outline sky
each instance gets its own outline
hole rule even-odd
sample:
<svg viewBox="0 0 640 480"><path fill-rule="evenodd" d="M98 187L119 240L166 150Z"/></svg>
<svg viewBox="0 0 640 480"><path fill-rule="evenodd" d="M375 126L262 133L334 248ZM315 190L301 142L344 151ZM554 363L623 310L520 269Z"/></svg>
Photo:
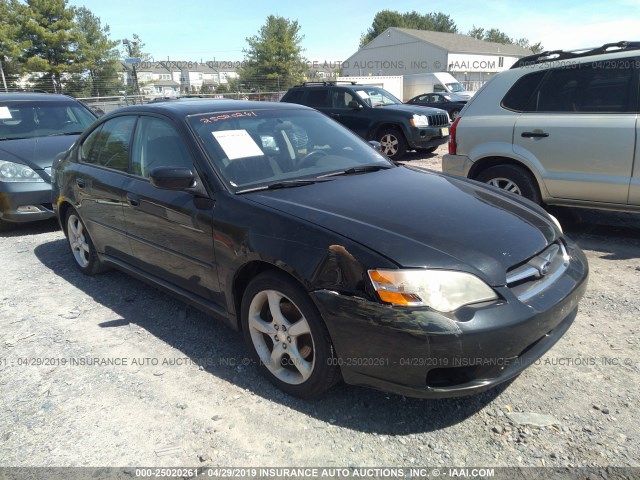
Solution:
<svg viewBox="0 0 640 480"><path fill-rule="evenodd" d="M309 61L328 62L343 61L357 51L360 37L371 25L376 12L386 9L405 12L416 10L420 13L441 12L449 15L455 22L460 33L466 33L474 26L487 29L496 28L513 38L527 38L532 44L540 41L546 50L592 47L622 40L640 40L640 0L610 0L606 2L594 0L571 1L547 0L449 0L440 3L424 2L401 0L336 1L332 0L293 2L268 2L256 0L225 1L111 0L70 0L68 4L86 7L109 26L112 40L130 38L136 32L145 45L144 51L150 54L155 61L165 60L202 62L217 61L241 61L244 57L243 49L247 48L246 38L256 35L270 14L298 21L301 27L303 54Z"/></svg>

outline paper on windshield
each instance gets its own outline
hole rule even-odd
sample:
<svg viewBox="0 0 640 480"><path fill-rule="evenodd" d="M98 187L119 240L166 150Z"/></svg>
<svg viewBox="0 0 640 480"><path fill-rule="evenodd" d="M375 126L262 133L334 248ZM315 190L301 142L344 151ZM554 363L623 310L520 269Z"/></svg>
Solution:
<svg viewBox="0 0 640 480"><path fill-rule="evenodd" d="M240 130L229 130L212 132L212 134L224 151L226 156L230 160L255 156L260 156L265 154L246 130L242 129Z"/></svg>
<svg viewBox="0 0 640 480"><path fill-rule="evenodd" d="M357 90L356 92L360 97L361 99L365 100L369 98L369 95L363 90Z"/></svg>
<svg viewBox="0 0 640 480"><path fill-rule="evenodd" d="M4 106L0 106L0 120L11 119L12 119L12 116L10 111L8 107Z"/></svg>

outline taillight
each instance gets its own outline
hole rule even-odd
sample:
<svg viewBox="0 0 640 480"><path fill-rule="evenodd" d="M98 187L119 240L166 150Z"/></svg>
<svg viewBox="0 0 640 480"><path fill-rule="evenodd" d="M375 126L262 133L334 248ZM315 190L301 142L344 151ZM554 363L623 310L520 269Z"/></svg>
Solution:
<svg viewBox="0 0 640 480"><path fill-rule="evenodd" d="M449 132L450 136L449 140L448 147L449 154L455 155L457 150L456 137L456 132L458 124L462 118L458 116L452 124Z"/></svg>

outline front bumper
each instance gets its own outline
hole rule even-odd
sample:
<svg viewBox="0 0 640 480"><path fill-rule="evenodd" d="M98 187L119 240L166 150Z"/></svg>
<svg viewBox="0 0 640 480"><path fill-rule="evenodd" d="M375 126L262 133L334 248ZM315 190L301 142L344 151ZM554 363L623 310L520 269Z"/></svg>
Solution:
<svg viewBox="0 0 640 480"><path fill-rule="evenodd" d="M0 182L0 220L4 221L17 223L48 219L54 216L51 200L51 186L48 182L36 183L14 183Z"/></svg>
<svg viewBox="0 0 640 480"><path fill-rule="evenodd" d="M417 148L429 148L441 145L447 142L449 138L448 130L449 130L448 124L444 126L420 128L414 127L410 127L410 134L407 139L410 147L414 149Z"/></svg>
<svg viewBox="0 0 640 480"><path fill-rule="evenodd" d="M525 303L519 301L507 287L495 288L504 300L481 306L466 306L446 315L425 308L411 309L383 305L359 298L343 296L326 290L314 292L312 296L326 322L333 341L337 359L346 383L365 386L409 396L431 398L462 396L481 392L513 378L547 352L569 328L576 316L578 303L586 290L588 273L588 265L583 253L572 243L568 241L568 250L571 260L568 269L550 288Z"/></svg>

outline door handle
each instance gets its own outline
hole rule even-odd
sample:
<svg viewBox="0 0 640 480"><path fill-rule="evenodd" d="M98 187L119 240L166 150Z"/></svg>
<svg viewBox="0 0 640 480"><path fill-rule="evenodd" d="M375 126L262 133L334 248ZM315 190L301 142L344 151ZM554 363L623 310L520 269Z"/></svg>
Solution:
<svg viewBox="0 0 640 480"><path fill-rule="evenodd" d="M128 192L126 196L127 198L128 203L132 206L138 206L140 202L139 198L136 194Z"/></svg>
<svg viewBox="0 0 640 480"><path fill-rule="evenodd" d="M80 178L76 178L75 182L78 187L79 188L81 189L85 188L86 185L86 181L85 180Z"/></svg>
<svg viewBox="0 0 640 480"><path fill-rule="evenodd" d="M526 138L544 138L549 137L549 133L541 131L536 131L532 132L522 132L521 137Z"/></svg>

